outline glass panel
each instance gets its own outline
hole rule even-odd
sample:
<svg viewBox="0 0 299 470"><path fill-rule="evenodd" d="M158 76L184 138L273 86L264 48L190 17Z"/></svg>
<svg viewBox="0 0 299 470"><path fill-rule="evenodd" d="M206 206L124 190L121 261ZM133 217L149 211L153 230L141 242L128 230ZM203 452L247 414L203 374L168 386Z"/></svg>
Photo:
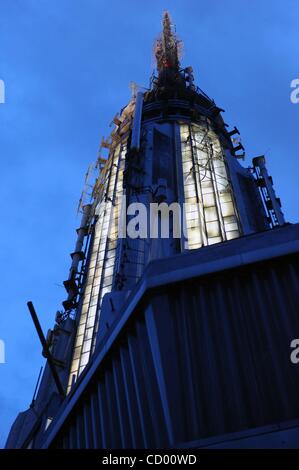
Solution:
<svg viewBox="0 0 299 470"><path fill-rule="evenodd" d="M121 196L123 192L123 177L124 163L126 152L126 145L122 146L118 145L113 154L111 152L102 177L103 184L102 199L99 203L97 208L98 220L96 224L90 261L88 268L87 280L83 296L83 306L79 320L76 342L77 347L74 352L68 388L69 391L72 383L72 376L80 374L88 362L95 343L97 331L98 318L96 317L97 309L100 305L104 294L111 291L114 271L115 259L115 254L117 246L118 227L113 218L117 220L120 210ZM112 206L112 200L116 205Z"/></svg>
<svg viewBox="0 0 299 470"><path fill-rule="evenodd" d="M181 124L180 126L185 203L194 203L198 206L196 210L185 207L185 216L189 249L194 249L204 245L209 245L239 236L237 216L232 196L232 190L229 180L221 144L218 137L213 130L202 125L191 125Z"/></svg>
<svg viewBox="0 0 299 470"><path fill-rule="evenodd" d="M218 220L218 216L216 207L207 207L209 208L205 208L204 212L205 216L205 219L207 222L216 221Z"/></svg>

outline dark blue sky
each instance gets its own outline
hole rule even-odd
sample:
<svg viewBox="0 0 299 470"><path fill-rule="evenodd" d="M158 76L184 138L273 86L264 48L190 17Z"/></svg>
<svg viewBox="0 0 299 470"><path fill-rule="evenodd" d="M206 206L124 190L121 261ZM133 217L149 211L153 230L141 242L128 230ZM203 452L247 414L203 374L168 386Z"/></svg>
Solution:
<svg viewBox="0 0 299 470"><path fill-rule="evenodd" d="M252 157L266 152L268 167L288 222L299 221L299 177L298 128L299 106L290 103L290 81L299 77L299 2L295 0L179 0L165 1L39 0L0 0L0 77L6 84L6 103L0 105L1 194L1 263L2 267L0 337L6 344L6 364L0 364L0 445L4 444L9 427L18 412L29 406L42 359L40 344L27 310L26 300L33 300L45 332L53 325L54 315L65 295L61 283L67 277L78 221L76 210L88 164L96 159L101 137L108 135L110 122L117 111L126 104L130 96L129 81L147 86L154 64L152 51L153 41L160 31L162 10L169 9L184 45L183 65L193 65L197 84L225 110L225 122L240 129L247 156L245 165L250 165Z"/></svg>

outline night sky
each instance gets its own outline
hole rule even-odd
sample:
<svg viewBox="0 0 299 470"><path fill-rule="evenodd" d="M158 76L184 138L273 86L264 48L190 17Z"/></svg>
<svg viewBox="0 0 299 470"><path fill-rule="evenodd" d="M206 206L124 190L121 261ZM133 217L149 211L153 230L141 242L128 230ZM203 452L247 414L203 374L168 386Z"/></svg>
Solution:
<svg viewBox="0 0 299 470"><path fill-rule="evenodd" d="M18 412L27 408L30 403L40 367L43 363L40 344L26 306L26 300L33 300L45 333L53 325L55 313L66 296L62 283L67 277L76 236L75 231L80 219L76 214L86 169L97 157L101 137L109 135L111 119L130 99L130 81L147 87L154 66L153 42L161 29L161 19L164 8L169 10L184 45L182 66L193 65L196 83L225 110L224 117L226 123L239 128L247 157L244 163L248 167L253 156L265 154L269 172L272 176L277 194L281 198L287 222L299 221L299 170L298 133L299 104L291 104L290 97L292 80L299 77L299 2L295 0L213 0L131 1L73 0L0 0L0 79L5 81L6 103L0 104L1 206L1 302L0 335L6 346L6 363L0 365L0 446L4 445L9 428Z"/></svg>

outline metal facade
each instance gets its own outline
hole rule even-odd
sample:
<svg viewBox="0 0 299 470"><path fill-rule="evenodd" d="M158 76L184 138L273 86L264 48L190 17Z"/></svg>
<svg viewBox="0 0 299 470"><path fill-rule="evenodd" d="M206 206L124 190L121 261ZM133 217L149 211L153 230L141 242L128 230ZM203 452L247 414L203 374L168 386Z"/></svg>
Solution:
<svg viewBox="0 0 299 470"><path fill-rule="evenodd" d="M173 282L153 286L150 280L167 272L165 260L154 262L143 280L150 288L145 290L120 327L118 320L110 341L107 337L97 354L102 358L89 375L83 374L80 398L70 396L70 410L63 412L45 442L45 446L71 448L118 448L191 446L192 442L217 437L221 439L228 434L289 421L299 418L299 405L297 393L299 385L299 368L290 361L290 342L295 332L299 332L299 226L281 228L275 232L247 238L247 246L255 251L246 251L246 239L226 242L225 246L216 247L213 255L204 249L192 263L190 254L182 255L182 265L177 261L177 272ZM213 271L194 274L193 263L197 261L210 266L216 263L221 249L230 251L227 257L227 269L217 268ZM236 254L242 245L243 262L236 262ZM258 251L264 251L264 259L256 263L255 258ZM267 245L276 241L272 247L272 255L267 253ZM278 245L285 233L289 239ZM184 273L182 280L178 272Z"/></svg>

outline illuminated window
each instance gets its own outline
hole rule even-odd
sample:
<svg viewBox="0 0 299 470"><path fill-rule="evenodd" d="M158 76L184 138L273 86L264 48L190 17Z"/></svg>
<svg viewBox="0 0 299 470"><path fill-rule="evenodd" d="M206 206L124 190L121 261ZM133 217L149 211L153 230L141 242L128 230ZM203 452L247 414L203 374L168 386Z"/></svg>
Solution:
<svg viewBox="0 0 299 470"><path fill-rule="evenodd" d="M87 363L89 362L90 356L94 349L98 327L101 303L103 297L107 292L111 291L116 257L116 244L118 228L116 221L120 212L121 196L123 192L123 175L126 151L126 145L116 147L113 154L107 163L106 176L103 185L102 198L96 209L98 217L95 227L90 262L88 266L86 283L82 299L82 305L76 337L68 387L69 392L72 383L83 370Z"/></svg>
<svg viewBox="0 0 299 470"><path fill-rule="evenodd" d="M180 129L185 202L186 206L185 212L188 244L188 249L195 249L205 245L209 245L240 236L237 214L232 196L232 190L227 171L220 142L216 134L210 129L203 126L181 124Z"/></svg>

